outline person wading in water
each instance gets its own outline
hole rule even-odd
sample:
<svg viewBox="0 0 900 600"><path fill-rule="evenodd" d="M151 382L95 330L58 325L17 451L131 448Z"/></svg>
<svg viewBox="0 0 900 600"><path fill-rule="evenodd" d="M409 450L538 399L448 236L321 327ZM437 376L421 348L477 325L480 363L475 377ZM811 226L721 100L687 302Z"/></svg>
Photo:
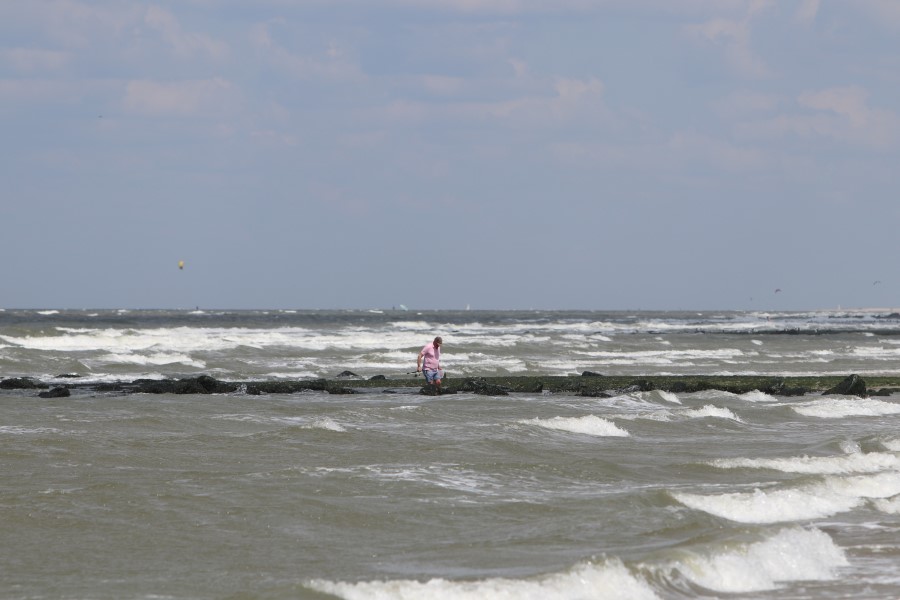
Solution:
<svg viewBox="0 0 900 600"><path fill-rule="evenodd" d="M441 394L441 381L443 373L440 364L440 350L442 343L442 338L438 336L434 338L433 342L426 344L417 356L417 372L423 372L427 384L432 385L435 394Z"/></svg>

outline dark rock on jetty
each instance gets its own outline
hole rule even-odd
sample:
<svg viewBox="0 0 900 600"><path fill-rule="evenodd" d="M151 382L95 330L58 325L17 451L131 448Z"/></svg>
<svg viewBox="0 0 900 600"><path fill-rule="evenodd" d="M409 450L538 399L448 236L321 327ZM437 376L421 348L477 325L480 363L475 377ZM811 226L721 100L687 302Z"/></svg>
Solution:
<svg viewBox="0 0 900 600"><path fill-rule="evenodd" d="M65 387L54 387L48 391L39 393L38 396L41 398L56 398L69 397L71 394L69 389Z"/></svg>
<svg viewBox="0 0 900 600"><path fill-rule="evenodd" d="M360 376L348 370L345 370L338 374L336 378L357 378Z"/></svg>
<svg viewBox="0 0 900 600"><path fill-rule="evenodd" d="M583 377L601 377L604 376L600 373L592 371L584 371L582 374Z"/></svg>
<svg viewBox="0 0 900 600"><path fill-rule="evenodd" d="M37 382L30 378L23 377L21 378L11 378L0 380L0 389L48 389L48 385Z"/></svg>
<svg viewBox="0 0 900 600"><path fill-rule="evenodd" d="M250 395L271 394L288 394L297 393L310 390L315 391L325 391L327 387L327 380L323 379L318 379L314 380L289 381L257 382L246 384L246 393Z"/></svg>
<svg viewBox="0 0 900 600"><path fill-rule="evenodd" d="M708 376L696 375L674 376L564 376L518 375L443 379L442 394L469 393L498 396L514 393L553 393L600 397L652 390L686 393L708 390L718 390L739 394L757 390L775 396L797 396L820 393L866 396L870 389L880 389L883 394L900 393L900 376L870 376L865 382L857 376L818 376L785 378L766 376ZM418 388L427 391L431 386L422 387L421 378L323 379L261 381L220 381L206 374L189 378L158 380L140 379L130 382L108 383L83 383L74 379L63 386L73 393L86 392L165 394L290 394L313 391L337 394L359 393L364 390L396 392L404 388ZM0 390L48 390L51 385L26 377L0 379Z"/></svg>
<svg viewBox="0 0 900 600"><path fill-rule="evenodd" d="M508 396L511 389L494 383L489 383L483 378L467 379L458 389L458 391L473 393L477 395L496 396Z"/></svg>
<svg viewBox="0 0 900 600"><path fill-rule="evenodd" d="M866 383L857 375L853 374L846 378L837 385L823 392L824 395L852 395L862 397L868 396Z"/></svg>
<svg viewBox="0 0 900 600"><path fill-rule="evenodd" d="M209 376L204 375L194 378L185 378L178 380L151 380L143 379L135 381L138 386L135 391L141 393L164 394L197 394L230 393L237 391L240 385L233 383L221 382Z"/></svg>

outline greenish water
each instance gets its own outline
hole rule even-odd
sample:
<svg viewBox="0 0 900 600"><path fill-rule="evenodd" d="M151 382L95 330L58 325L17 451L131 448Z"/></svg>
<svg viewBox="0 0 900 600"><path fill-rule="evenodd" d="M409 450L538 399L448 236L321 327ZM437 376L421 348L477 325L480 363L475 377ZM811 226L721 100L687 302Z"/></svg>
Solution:
<svg viewBox="0 0 900 600"><path fill-rule="evenodd" d="M4 311L0 313L0 377L27 376L61 384L73 373L81 385L69 398L39 399L35 390L0 390L0 540L0 597L14 599L280 599L301 598L479 599L690 598L883 598L900 596L896 566L900 553L900 397L782 396L763 394L633 392L608 399L564 393L523 393L494 397L462 393L432 399L411 389L368 389L350 396L324 393L188 395L97 393L87 384L208 374L220 379L274 381L330 377L347 368L364 378L377 374L401 377L415 366L415 352L436 333L444 336L445 368L458 376L525 375L568 376L592 369L613 377L707 375L835 377L857 372L865 377L898 377L898 321L873 313L432 313L304 311L197 312L143 311Z"/></svg>

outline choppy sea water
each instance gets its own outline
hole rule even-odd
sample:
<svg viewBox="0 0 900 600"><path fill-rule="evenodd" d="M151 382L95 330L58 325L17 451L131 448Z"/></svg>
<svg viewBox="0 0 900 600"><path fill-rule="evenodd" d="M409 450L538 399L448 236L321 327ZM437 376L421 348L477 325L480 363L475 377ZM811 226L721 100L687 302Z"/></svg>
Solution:
<svg viewBox="0 0 900 600"><path fill-rule="evenodd" d="M419 396L414 388L343 396L314 392L285 395L120 395L76 391L70 398L40 399L30 390L0 392L0 533L0 598L346 598L487 599L688 598L900 598L900 397L788 397L751 394L643 392L605 399L553 394ZM578 374L585 369L610 374L898 374L900 321L883 312L747 313L353 312L317 311L180 312L157 311L0 311L0 375L53 379L76 373L86 382L207 373L221 379L267 379L333 376L342 370L399 377L414 369L416 351L436 334L444 337L444 363L451 376L510 373Z"/></svg>

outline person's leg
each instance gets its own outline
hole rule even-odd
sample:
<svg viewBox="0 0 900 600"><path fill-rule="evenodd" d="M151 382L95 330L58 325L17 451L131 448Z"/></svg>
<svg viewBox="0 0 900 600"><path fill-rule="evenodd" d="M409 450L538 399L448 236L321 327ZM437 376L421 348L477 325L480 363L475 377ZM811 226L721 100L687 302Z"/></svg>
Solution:
<svg viewBox="0 0 900 600"><path fill-rule="evenodd" d="M439 372L432 370L426 370L424 371L426 382L433 396L437 390L436 384L439 384L438 376L439 378Z"/></svg>

